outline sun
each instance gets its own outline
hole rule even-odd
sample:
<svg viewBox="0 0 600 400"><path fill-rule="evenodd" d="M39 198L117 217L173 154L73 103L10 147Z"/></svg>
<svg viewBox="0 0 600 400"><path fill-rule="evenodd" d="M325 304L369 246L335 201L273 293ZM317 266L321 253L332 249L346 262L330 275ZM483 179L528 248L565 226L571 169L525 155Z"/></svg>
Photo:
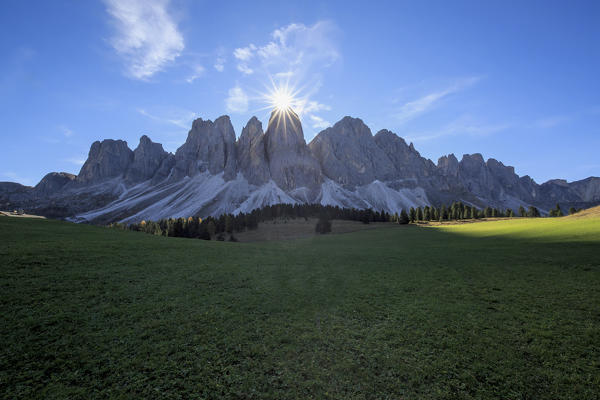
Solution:
<svg viewBox="0 0 600 400"><path fill-rule="evenodd" d="M289 109L291 109L294 102L293 94L289 91L287 87L277 87L273 92L269 94L269 101L272 107L279 111L286 111Z"/></svg>
<svg viewBox="0 0 600 400"><path fill-rule="evenodd" d="M302 111L305 100L299 96L299 90L289 84L289 82L280 82L276 83L271 79L271 87L268 87L266 92L262 96L267 106L266 108L273 110L280 114L286 114L292 111L298 113Z"/></svg>

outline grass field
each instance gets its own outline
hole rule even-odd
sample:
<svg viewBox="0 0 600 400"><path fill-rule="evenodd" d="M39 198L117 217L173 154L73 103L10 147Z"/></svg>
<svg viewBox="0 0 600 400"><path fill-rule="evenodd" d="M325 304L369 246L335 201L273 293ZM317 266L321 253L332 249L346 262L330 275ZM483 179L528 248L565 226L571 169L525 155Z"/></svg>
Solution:
<svg viewBox="0 0 600 400"><path fill-rule="evenodd" d="M156 237L140 233L53 221L0 217L0 397L10 399L170 398L177 399L598 399L600 392L600 218L515 220L435 227L397 226L281 242L235 243Z"/></svg>

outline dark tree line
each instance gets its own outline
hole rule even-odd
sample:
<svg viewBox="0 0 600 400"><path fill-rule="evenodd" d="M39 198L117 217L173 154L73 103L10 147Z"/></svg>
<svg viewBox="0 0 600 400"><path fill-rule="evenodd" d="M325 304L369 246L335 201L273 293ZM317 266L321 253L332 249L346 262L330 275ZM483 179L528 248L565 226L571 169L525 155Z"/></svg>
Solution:
<svg viewBox="0 0 600 400"><path fill-rule="evenodd" d="M235 233L257 229L259 223L276 219L319 218L315 230L320 233L326 233L331 231L331 219L358 221L367 224L374 222L392 222L400 224L407 224L422 221L442 221L516 216L512 209L501 210L496 208L486 207L481 209L461 202L454 202L449 205L417 207L391 214L382 210L344 208L314 204L278 204L256 209L248 213L230 214L224 214L218 217L208 217L204 219L197 217L162 219L158 221L143 221L131 224L113 223L109 227L138 231L161 236L195 238L207 240L224 240L228 236L230 240L235 241ZM540 217L540 211L531 205L527 211L521 206L518 211L518 215L522 217Z"/></svg>

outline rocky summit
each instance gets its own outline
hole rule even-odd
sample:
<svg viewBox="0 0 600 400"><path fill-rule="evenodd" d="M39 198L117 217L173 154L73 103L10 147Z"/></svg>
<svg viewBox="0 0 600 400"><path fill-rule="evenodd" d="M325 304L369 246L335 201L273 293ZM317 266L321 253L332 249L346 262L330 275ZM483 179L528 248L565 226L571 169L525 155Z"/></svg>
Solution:
<svg viewBox="0 0 600 400"><path fill-rule="evenodd" d="M516 175L514 168L492 158L487 160L480 154L464 154L460 160L453 154L442 156L436 164L420 155L414 147L389 130L381 130L374 135L362 120L348 116L321 132L307 145L300 119L293 110L274 110L265 131L256 116L250 119L237 139L229 117L221 116L214 121L199 119L194 121L184 144L172 155L144 134L134 151L124 141L108 139L92 143L88 157L78 175L53 172L48 174L33 188L10 182L0 182L0 209L22 208L28 212L80 222L103 223L118 221L130 222L173 217L203 216L245 212L268 205L283 203L315 203L344 207L381 209L393 213L406 208L460 201L480 207L491 206L504 209L534 206L545 212L559 203L564 209L586 207L600 204L600 178L592 177L571 183L557 179L539 184L529 177Z"/></svg>

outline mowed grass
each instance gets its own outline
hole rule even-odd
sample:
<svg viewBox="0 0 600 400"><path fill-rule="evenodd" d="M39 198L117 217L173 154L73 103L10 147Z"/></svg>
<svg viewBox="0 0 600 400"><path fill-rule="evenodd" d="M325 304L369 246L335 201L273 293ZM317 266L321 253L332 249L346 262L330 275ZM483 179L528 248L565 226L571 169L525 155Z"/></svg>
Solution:
<svg viewBox="0 0 600 400"><path fill-rule="evenodd" d="M600 219L529 219L434 227L399 226L282 242L233 243L157 237L139 233L53 221L0 217L0 397L10 399L168 398L181 399L597 399L600 392Z"/></svg>

